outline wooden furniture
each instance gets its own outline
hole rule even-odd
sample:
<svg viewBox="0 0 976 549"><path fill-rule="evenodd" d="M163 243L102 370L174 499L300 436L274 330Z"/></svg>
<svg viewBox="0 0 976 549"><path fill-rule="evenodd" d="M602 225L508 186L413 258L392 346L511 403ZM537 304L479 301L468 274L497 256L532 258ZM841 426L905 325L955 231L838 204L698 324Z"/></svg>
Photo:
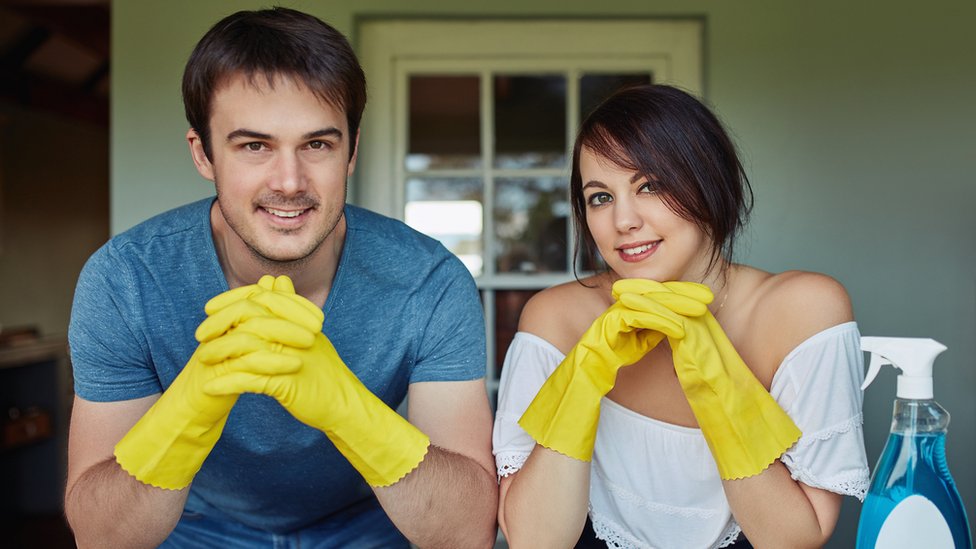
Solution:
<svg viewBox="0 0 976 549"><path fill-rule="evenodd" d="M69 414L73 392L67 342L63 335L20 342L0 349L0 422L4 427L0 455L0 514L8 516L61 513L67 460L67 437Z"/></svg>

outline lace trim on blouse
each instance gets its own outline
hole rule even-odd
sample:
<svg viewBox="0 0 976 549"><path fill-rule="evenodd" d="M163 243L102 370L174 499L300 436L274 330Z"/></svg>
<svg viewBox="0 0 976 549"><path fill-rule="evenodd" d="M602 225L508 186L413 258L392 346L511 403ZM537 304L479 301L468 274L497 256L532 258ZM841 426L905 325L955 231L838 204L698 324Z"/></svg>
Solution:
<svg viewBox="0 0 976 549"><path fill-rule="evenodd" d="M731 519L728 524L725 531L719 541L713 547L717 549L720 548L727 547L734 544L742 531L741 528L735 520Z"/></svg>
<svg viewBox="0 0 976 549"><path fill-rule="evenodd" d="M854 497L863 502L870 484L870 470L866 468L859 468L836 476L826 481L809 469L792 461L788 466L792 478L805 484L827 490L836 493ZM855 430L860 431L863 427L863 417L862 413L842 423L806 435L798 442L798 446L809 445L816 441L823 441Z"/></svg>
<svg viewBox="0 0 976 549"><path fill-rule="evenodd" d="M591 519L595 535L599 539L605 542L610 549L655 549L654 547L642 542L626 532L622 526L606 516L602 514L595 512L591 509L589 514Z"/></svg>
<svg viewBox="0 0 976 549"><path fill-rule="evenodd" d="M520 470L530 455L526 453L521 453L508 452L502 453L495 456L498 477L506 477Z"/></svg>
<svg viewBox="0 0 976 549"><path fill-rule="evenodd" d="M673 516L677 516L685 518L693 518L705 520L710 519L716 516L718 512L711 510L682 507L678 507L649 501L639 495L624 487L612 482L597 468L591 468L591 474L596 474L601 480L609 491L619 500L627 503L636 508L646 509L656 513L658 512Z"/></svg>
<svg viewBox="0 0 976 549"><path fill-rule="evenodd" d="M622 526L606 516L590 509L589 513L596 537L606 543L609 549L655 549L654 547L643 542L626 532ZM742 530L735 520L731 519L718 542L711 546L711 549L719 549L734 544Z"/></svg>
<svg viewBox="0 0 976 549"><path fill-rule="evenodd" d="M816 441L823 441L848 432L861 429L863 421L863 414L859 413L857 415L839 424L836 424L812 433L804 433L801 439L797 442L797 446L801 446L808 445Z"/></svg>
<svg viewBox="0 0 976 549"><path fill-rule="evenodd" d="M866 469L858 469L833 477L828 482L821 479L807 468L794 464L790 469L792 478L805 484L839 494L852 496L863 502L870 485L870 471Z"/></svg>

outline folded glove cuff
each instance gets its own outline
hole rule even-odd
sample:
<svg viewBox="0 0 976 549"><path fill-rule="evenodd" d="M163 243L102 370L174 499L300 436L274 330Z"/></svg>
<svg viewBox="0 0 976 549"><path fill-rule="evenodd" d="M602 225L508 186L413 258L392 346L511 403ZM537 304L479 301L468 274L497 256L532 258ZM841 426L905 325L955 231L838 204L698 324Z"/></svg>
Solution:
<svg viewBox="0 0 976 549"><path fill-rule="evenodd" d="M370 400L368 416L360 416L357 422L347 422L343 425L328 429L322 429L340 452L363 477L371 487L385 487L394 484L418 467L427 454L430 444L429 437L369 392L365 398Z"/></svg>
<svg viewBox="0 0 976 549"><path fill-rule="evenodd" d="M521 417L518 423L538 444L577 460L589 462L592 458L600 412L600 402L613 385L612 381L598 380L589 375L581 362L585 360L587 353L574 348L549 377Z"/></svg>
<svg viewBox="0 0 976 549"><path fill-rule="evenodd" d="M675 359L675 371L718 467L722 480L734 480L757 475L765 470L800 438L801 431L746 365L714 317L709 313L699 319L691 319L686 325L686 337L681 341L671 341Z"/></svg>
<svg viewBox="0 0 976 549"><path fill-rule="evenodd" d="M142 483L169 490L179 490L188 486L219 439L227 420L226 415L215 423L199 422L184 408L182 413L172 414L173 406L169 406L167 393L160 398L115 446L114 455L120 467Z"/></svg>
<svg viewBox="0 0 976 549"><path fill-rule="evenodd" d="M732 421L725 411L692 403L692 407L718 468L720 477L724 480L734 480L754 476L762 472L799 440L801 431L770 395L760 387L748 398L748 403L740 402L736 420Z"/></svg>

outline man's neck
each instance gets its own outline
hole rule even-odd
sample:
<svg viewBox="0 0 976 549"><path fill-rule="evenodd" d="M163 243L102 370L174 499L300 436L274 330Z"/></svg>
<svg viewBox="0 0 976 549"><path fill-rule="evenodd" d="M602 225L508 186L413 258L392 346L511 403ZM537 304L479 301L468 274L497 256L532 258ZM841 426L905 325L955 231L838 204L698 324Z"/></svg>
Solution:
<svg viewBox="0 0 976 549"><path fill-rule="evenodd" d="M346 229L346 218L342 217L330 235L315 252L299 260L288 262L271 261L261 256L248 246L225 221L215 201L211 210L211 227L217 256L224 275L230 289L255 283L263 276L269 274L274 276L287 275L292 281L298 294L305 297L320 307L324 305L336 273L344 244Z"/></svg>

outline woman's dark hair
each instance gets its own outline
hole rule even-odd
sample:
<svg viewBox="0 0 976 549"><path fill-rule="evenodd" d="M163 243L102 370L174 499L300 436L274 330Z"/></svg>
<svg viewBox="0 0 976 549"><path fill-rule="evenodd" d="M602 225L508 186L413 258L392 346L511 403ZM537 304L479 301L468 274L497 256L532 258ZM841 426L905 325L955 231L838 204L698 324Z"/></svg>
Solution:
<svg viewBox="0 0 976 549"><path fill-rule="evenodd" d="M586 265L596 265L597 248L586 223L586 207L580 171L580 154L583 146L622 169L634 171L636 177L652 181L665 202L676 214L696 224L713 242L709 271L721 257L732 258L736 236L744 225L752 207L753 195L748 179L738 158L734 144L715 115L695 97L674 87L663 85L643 85L623 89L610 96L590 113L582 123L574 146L571 182L571 200L577 239L574 256Z"/></svg>
<svg viewBox="0 0 976 549"><path fill-rule="evenodd" d="M304 83L319 99L346 113L350 140L354 142L366 101L366 85L364 73L351 47L345 37L333 27L310 15L286 8L274 8L260 11L240 11L221 20L206 33L191 53L184 72L182 88L186 117L190 125L200 135L207 157L211 156L211 140L209 124L212 101L216 90L227 78L240 74L253 83L255 78L263 77L271 87L276 77L287 76ZM350 156L356 151L351 147Z"/></svg>

